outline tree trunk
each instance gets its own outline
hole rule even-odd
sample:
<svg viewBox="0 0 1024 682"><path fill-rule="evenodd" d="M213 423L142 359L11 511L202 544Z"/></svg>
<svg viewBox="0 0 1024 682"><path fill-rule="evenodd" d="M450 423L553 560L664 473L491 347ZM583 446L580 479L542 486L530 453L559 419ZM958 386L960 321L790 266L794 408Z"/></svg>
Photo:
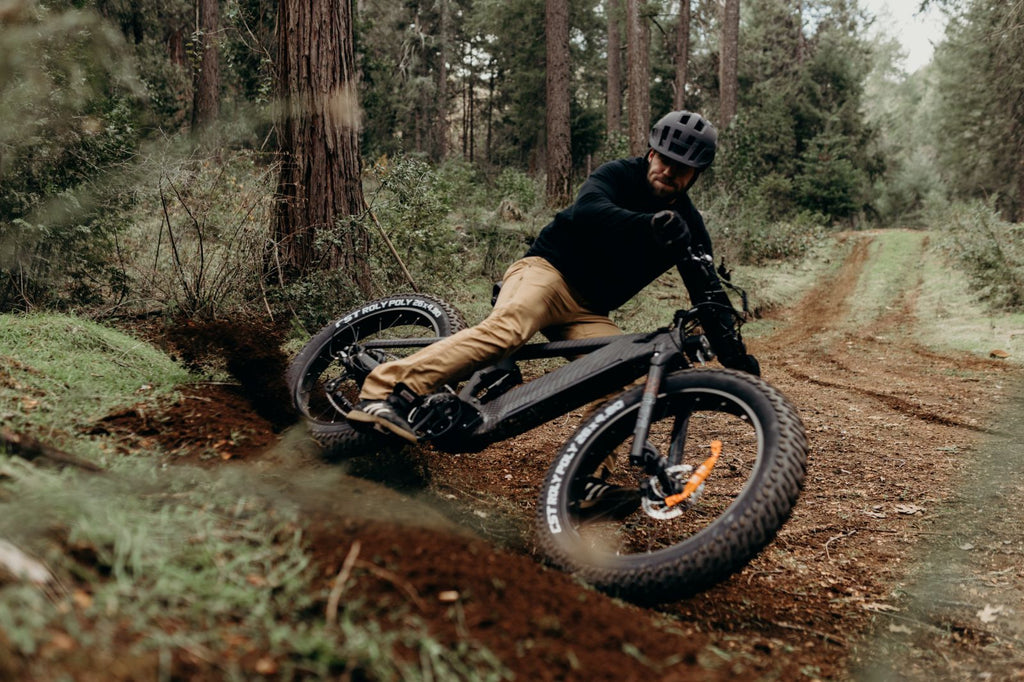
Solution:
<svg viewBox="0 0 1024 682"><path fill-rule="evenodd" d="M197 42L194 47L197 55L197 67L194 75L193 102L191 125L193 132L200 132L216 121L219 114L220 71L219 66L219 0L197 0L197 12L199 24L197 28Z"/></svg>
<svg viewBox="0 0 1024 682"><path fill-rule="evenodd" d="M371 293L368 232L356 222L342 223L340 219L364 212L364 200L360 179L361 165L358 142L359 114L351 0L282 0L279 6L278 29L279 65L281 166L275 227L285 279L299 277L317 269L341 268L364 296ZM325 232L333 233L326 246L317 245L317 237Z"/></svg>
<svg viewBox="0 0 1024 682"><path fill-rule="evenodd" d="M798 0L797 5L796 30L797 30L796 53L796 62L798 65L804 63L806 52L806 43L803 30L803 25L804 5L803 0Z"/></svg>
<svg viewBox="0 0 1024 682"><path fill-rule="evenodd" d="M630 154L641 155L647 152L649 138L650 119L649 28L646 17L642 15L642 7L639 0L626 0L627 8L628 41L627 50L628 72L628 133Z"/></svg>
<svg viewBox="0 0 1024 682"><path fill-rule="evenodd" d="M622 124L622 65L621 8L621 0L606 0L607 28L607 62L606 125L609 139L621 132Z"/></svg>
<svg viewBox="0 0 1024 682"><path fill-rule="evenodd" d="M685 88L688 81L688 70L690 43L691 6L690 0L680 0L680 13L676 32L675 55L675 76L673 86L673 109L677 111L684 109L686 96Z"/></svg>
<svg viewBox="0 0 1024 682"><path fill-rule="evenodd" d="M720 78L720 117L722 129L728 127L737 112L738 100L738 52L740 9L740 0L724 0L722 19L719 74Z"/></svg>
<svg viewBox="0 0 1024 682"><path fill-rule="evenodd" d="M570 120L570 62L569 39L569 15L568 0L546 0L546 124L547 142L546 165L547 175L546 198L549 206L565 206L571 203L570 183L571 169Z"/></svg>
<svg viewBox="0 0 1024 682"><path fill-rule="evenodd" d="M450 19L449 14L449 0L438 0L440 7L440 26L438 68L438 92L436 116L436 128L435 158L441 162L447 157L448 124L447 114L448 98L448 70L447 66L449 50Z"/></svg>

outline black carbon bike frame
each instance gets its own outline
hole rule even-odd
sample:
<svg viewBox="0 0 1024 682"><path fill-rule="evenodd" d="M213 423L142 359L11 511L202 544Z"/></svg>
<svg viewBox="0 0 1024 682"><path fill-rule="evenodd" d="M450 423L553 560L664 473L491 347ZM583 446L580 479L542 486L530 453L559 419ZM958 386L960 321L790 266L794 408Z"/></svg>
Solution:
<svg viewBox="0 0 1024 682"><path fill-rule="evenodd" d="M627 334L587 339L527 344L498 364L477 371L459 392L439 393L424 398L409 415L413 427L438 448L449 452L476 452L492 443L518 435L566 413L620 390L646 375L645 399L639 415L634 450L642 448L662 378L666 372L687 368L714 357L704 335L686 332L697 324L698 308L676 312L672 326L647 333ZM359 370L368 373L376 363L371 352L425 347L439 339L432 337L395 340L370 340L360 343L349 358L358 360ZM517 363L521 361L557 357L575 358L567 364L523 384Z"/></svg>

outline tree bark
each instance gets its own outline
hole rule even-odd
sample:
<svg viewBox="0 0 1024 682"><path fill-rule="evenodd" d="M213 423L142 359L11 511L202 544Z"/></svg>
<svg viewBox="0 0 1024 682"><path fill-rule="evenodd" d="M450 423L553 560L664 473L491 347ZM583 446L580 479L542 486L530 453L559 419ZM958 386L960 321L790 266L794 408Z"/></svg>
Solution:
<svg viewBox="0 0 1024 682"><path fill-rule="evenodd" d="M622 128L622 64L621 7L621 0L606 0L607 30L606 122L608 136L612 137L620 133Z"/></svg>
<svg viewBox="0 0 1024 682"><path fill-rule="evenodd" d="M726 129L736 115L738 103L738 54L740 7L740 0L724 0L722 15L719 74L720 80L720 111L721 127Z"/></svg>
<svg viewBox="0 0 1024 682"><path fill-rule="evenodd" d="M281 169L278 185L275 230L279 245L281 265L286 279L297 278L317 269L341 268L364 296L371 293L368 231L355 221L342 222L343 217L358 215L364 210L358 137L359 115L353 33L352 0L281 0L279 7L278 28L279 66ZM327 232L331 237L324 246L317 244L317 238Z"/></svg>
<svg viewBox="0 0 1024 682"><path fill-rule="evenodd" d="M448 127L447 113L448 109L448 65L450 24L449 7L449 0L438 0L440 8L440 39L438 62L438 95L436 117L436 125L435 158L441 162L447 157Z"/></svg>
<svg viewBox="0 0 1024 682"><path fill-rule="evenodd" d="M680 13L676 31L675 54L675 76L673 86L673 109L679 111L685 108L686 94L685 90L688 79L688 71L690 44L691 5L690 0L680 0Z"/></svg>
<svg viewBox="0 0 1024 682"><path fill-rule="evenodd" d="M546 118L547 146L546 163L547 177L546 198L549 206L565 206L571 203L570 181L572 164L570 137L570 62L569 39L569 15L568 0L546 0Z"/></svg>
<svg viewBox="0 0 1024 682"><path fill-rule="evenodd" d="M626 0L627 8L628 41L627 50L628 72L628 135L630 152L635 155L645 154L648 147L650 120L650 102L649 49L650 35L646 17L641 14L646 5L642 6L640 0Z"/></svg>
<svg viewBox="0 0 1024 682"><path fill-rule="evenodd" d="M194 75L193 102L191 125L193 132L200 132L216 121L219 115L220 70L219 65L219 0L197 0L198 25L197 30L198 39L195 47L198 57L196 70Z"/></svg>

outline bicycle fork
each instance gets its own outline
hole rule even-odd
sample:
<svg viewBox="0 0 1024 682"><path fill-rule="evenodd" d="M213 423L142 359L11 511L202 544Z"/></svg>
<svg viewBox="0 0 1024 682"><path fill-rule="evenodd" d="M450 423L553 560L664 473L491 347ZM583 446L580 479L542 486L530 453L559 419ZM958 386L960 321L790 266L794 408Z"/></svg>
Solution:
<svg viewBox="0 0 1024 682"><path fill-rule="evenodd" d="M677 479L669 475L669 467L680 463L682 455L682 444L685 440L686 420L680 420L673 427L669 457L662 457L648 442L648 434L653 420L654 410L668 363L672 354L664 352L664 344L657 344L652 356L634 431L629 461L632 466L641 467L646 474L657 477L661 490L659 498L680 493L683 489ZM650 496L653 492L645 481L645 494Z"/></svg>

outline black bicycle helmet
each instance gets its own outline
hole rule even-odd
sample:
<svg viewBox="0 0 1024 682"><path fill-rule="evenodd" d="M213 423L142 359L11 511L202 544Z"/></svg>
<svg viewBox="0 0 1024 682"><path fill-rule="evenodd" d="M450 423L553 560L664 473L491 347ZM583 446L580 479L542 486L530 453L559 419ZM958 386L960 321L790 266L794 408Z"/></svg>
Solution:
<svg viewBox="0 0 1024 682"><path fill-rule="evenodd" d="M665 115L653 126L650 136L650 147L668 158L701 171L710 166L714 159L717 146L717 131L711 123L700 115L689 111L674 111Z"/></svg>

